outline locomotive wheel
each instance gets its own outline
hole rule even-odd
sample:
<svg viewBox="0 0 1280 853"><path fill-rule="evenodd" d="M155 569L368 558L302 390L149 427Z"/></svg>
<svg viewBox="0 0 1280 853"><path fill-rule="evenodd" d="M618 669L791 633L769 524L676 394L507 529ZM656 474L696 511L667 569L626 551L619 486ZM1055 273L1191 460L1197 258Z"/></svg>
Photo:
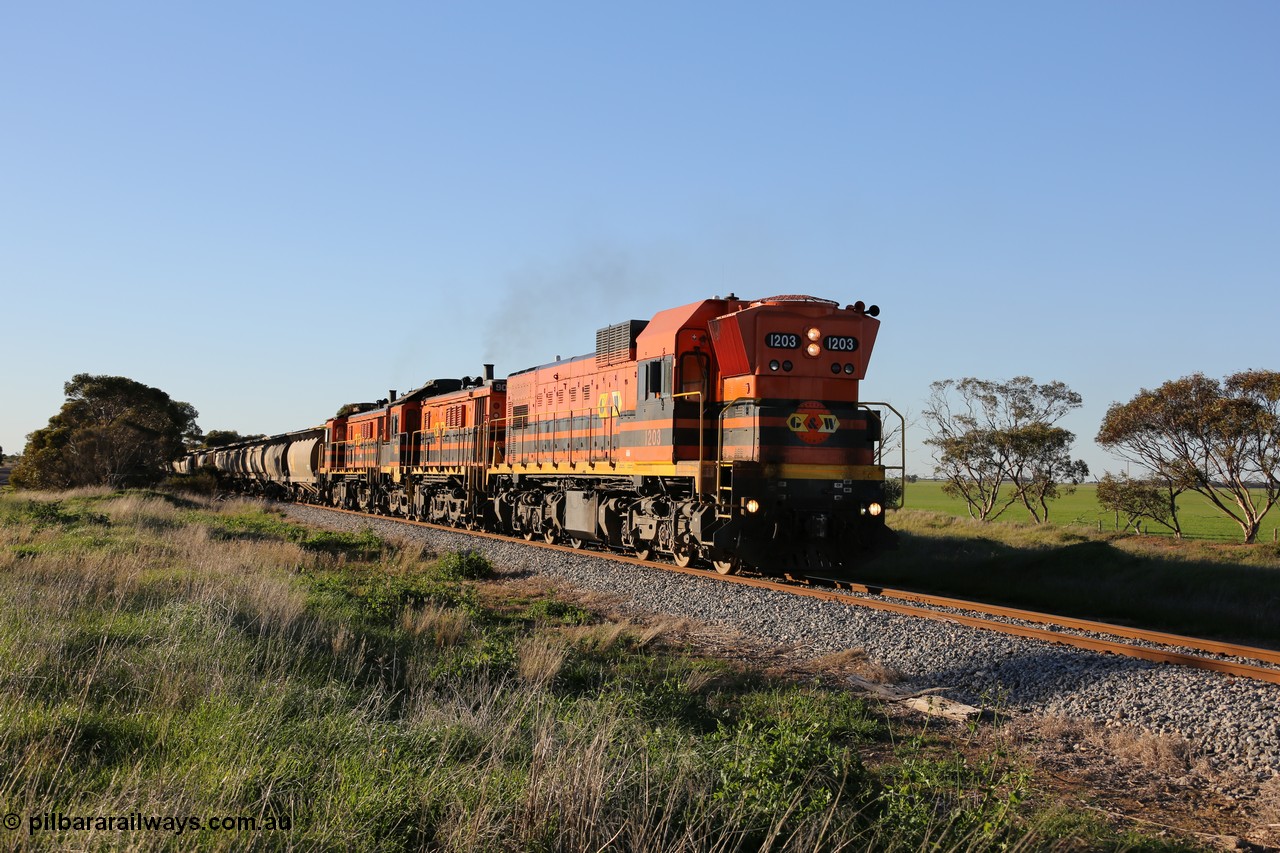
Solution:
<svg viewBox="0 0 1280 853"><path fill-rule="evenodd" d="M732 575L737 574L740 570L740 560L735 557L727 560L713 560L712 565L716 572L721 575Z"/></svg>
<svg viewBox="0 0 1280 853"><path fill-rule="evenodd" d="M532 541L535 535L534 531L530 529L525 529L527 530L522 531L522 537L527 541Z"/></svg>
<svg viewBox="0 0 1280 853"><path fill-rule="evenodd" d="M635 558L644 561L648 561L652 556L652 547L643 547L636 549L634 554Z"/></svg>
<svg viewBox="0 0 1280 853"><path fill-rule="evenodd" d="M585 541L580 538L573 537L568 540L567 544L572 548L576 550L583 548L584 542Z"/></svg>
<svg viewBox="0 0 1280 853"><path fill-rule="evenodd" d="M692 560L692 553L688 546L676 544L673 548L672 554L675 565L682 568L688 567Z"/></svg>
<svg viewBox="0 0 1280 853"><path fill-rule="evenodd" d="M548 544L555 544L557 537L554 529L548 529L543 532L544 541Z"/></svg>

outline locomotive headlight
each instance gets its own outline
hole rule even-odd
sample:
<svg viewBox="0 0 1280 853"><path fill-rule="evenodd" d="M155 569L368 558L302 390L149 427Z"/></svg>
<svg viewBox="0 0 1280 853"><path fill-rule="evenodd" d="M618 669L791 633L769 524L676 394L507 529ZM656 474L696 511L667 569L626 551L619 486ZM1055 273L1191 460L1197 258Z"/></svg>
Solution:
<svg viewBox="0 0 1280 853"><path fill-rule="evenodd" d="M806 354L810 357L817 357L820 353L821 349L818 343L809 343L806 348Z"/></svg>
<svg viewBox="0 0 1280 853"><path fill-rule="evenodd" d="M745 505L746 511L753 514L759 511L760 505L756 499L748 499Z"/></svg>
<svg viewBox="0 0 1280 853"><path fill-rule="evenodd" d="M868 514L874 517L877 517L881 515L883 511L883 507L879 503L873 502L868 505L867 510Z"/></svg>
<svg viewBox="0 0 1280 853"><path fill-rule="evenodd" d="M816 342L821 339L821 331L816 327L812 327L807 330L806 335L809 341Z"/></svg>

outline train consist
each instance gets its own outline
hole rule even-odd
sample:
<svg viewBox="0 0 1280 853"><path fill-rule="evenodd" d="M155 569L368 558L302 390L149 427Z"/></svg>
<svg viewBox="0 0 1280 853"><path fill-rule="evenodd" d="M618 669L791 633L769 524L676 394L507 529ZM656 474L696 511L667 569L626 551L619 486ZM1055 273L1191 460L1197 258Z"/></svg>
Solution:
<svg viewBox="0 0 1280 853"><path fill-rule="evenodd" d="M799 295L745 301L730 294L663 311L648 321L626 321L597 331L595 352L495 378L489 364L483 377L434 380L411 392L370 403L346 406L325 425L189 455L174 463L182 474L212 466L227 487L243 492L567 543L671 557L678 565L707 560L722 574L747 566L772 575L851 565L868 551L893 540L884 522L886 468L880 454L882 410L860 403L858 393L879 328L878 308Z"/></svg>

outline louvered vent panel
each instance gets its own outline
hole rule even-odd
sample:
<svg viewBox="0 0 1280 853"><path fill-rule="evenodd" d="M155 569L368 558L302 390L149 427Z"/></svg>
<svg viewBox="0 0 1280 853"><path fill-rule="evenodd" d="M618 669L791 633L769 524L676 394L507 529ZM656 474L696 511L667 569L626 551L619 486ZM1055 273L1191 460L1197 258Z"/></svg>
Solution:
<svg viewBox="0 0 1280 853"><path fill-rule="evenodd" d="M632 360L635 356L636 338L647 325L648 321L630 320L597 330L596 362L597 366L606 366Z"/></svg>

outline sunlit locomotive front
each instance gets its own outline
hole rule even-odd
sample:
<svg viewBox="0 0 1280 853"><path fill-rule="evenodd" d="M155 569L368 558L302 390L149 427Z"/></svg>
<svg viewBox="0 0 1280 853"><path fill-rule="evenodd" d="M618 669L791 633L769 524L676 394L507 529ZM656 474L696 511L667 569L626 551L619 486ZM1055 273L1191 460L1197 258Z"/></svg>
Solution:
<svg viewBox="0 0 1280 853"><path fill-rule="evenodd" d="M668 554L679 566L704 560L726 574L745 566L769 574L811 574L854 564L868 552L892 540L884 522L886 468L880 456L883 404L865 405L858 397L879 326L878 309L798 295L742 301L730 294L663 311L648 321L627 321L598 330L595 352L495 377L487 364L484 377L433 380L412 391L372 403L348 406L322 427L237 445L212 457L223 481L244 491L570 544L614 549L642 556ZM177 464L190 468L200 464L194 456Z"/></svg>
<svg viewBox="0 0 1280 853"><path fill-rule="evenodd" d="M858 385L866 373L879 325L877 308L865 309L861 302L843 309L834 303L802 297L782 297L760 301L708 323L721 375L721 399L717 427L721 477L718 489L731 520L715 538L716 549L731 551L753 565L807 568L851 563L870 549L888 544L892 538L885 526L885 467L881 464L882 410L861 405Z"/></svg>
<svg viewBox="0 0 1280 853"><path fill-rule="evenodd" d="M802 572L848 564L890 538L884 524L884 468L877 455L882 428L879 413L860 405L858 391L878 329L877 310L797 295L749 301L732 297L702 301L661 312L648 322L629 321L598 331L596 353L512 374L508 379L505 442L488 473L499 525L515 533L578 544L594 542L640 554L665 553L682 565L701 558L725 573L746 565L768 573Z"/></svg>

